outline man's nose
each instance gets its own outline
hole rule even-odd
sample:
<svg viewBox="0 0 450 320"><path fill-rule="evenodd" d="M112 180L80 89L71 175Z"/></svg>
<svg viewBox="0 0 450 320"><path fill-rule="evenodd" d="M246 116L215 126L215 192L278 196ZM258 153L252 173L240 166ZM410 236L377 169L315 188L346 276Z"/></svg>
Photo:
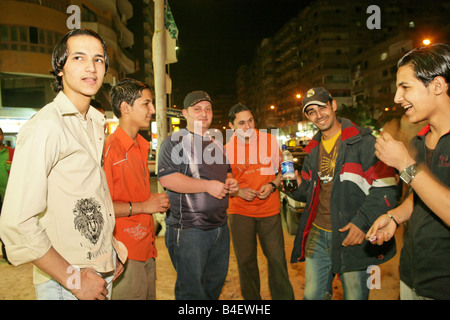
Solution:
<svg viewBox="0 0 450 320"><path fill-rule="evenodd" d="M398 104L402 104L401 103L403 100L403 95L400 90L397 90L394 97L394 102Z"/></svg>
<svg viewBox="0 0 450 320"><path fill-rule="evenodd" d="M93 72L97 71L96 70L95 65L95 61L92 59L88 59L88 61L86 63L85 67L86 71Z"/></svg>

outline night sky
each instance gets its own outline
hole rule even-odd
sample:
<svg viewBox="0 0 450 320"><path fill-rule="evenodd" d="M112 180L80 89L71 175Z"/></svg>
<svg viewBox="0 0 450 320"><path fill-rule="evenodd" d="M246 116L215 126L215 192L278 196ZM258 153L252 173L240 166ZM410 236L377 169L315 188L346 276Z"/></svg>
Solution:
<svg viewBox="0 0 450 320"><path fill-rule="evenodd" d="M211 94L213 101L216 94L236 94L235 83L237 69L240 65L248 63L256 53L256 50L263 38L272 36L291 18L297 15L300 11L309 1L305 0L168 0L179 31L179 45L178 62L170 65L170 72L172 80L173 103L180 106L186 94L194 90L204 90Z"/></svg>

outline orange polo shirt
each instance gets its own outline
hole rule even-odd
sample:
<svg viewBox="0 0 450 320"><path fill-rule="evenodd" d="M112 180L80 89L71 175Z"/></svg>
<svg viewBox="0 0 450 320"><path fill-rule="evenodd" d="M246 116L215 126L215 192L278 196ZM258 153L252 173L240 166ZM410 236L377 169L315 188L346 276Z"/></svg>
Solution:
<svg viewBox="0 0 450 320"><path fill-rule="evenodd" d="M230 162L234 178L239 181L239 188L251 188L258 191L262 186L274 180L276 171L279 171L281 152L275 136L260 131L255 129L255 134L248 143L241 142L234 133L226 145L227 156ZM263 200L256 197L251 201L247 201L238 196L230 197L229 202L228 213L260 218L276 215L280 212L280 202L279 191L271 193L269 197Z"/></svg>
<svg viewBox="0 0 450 320"><path fill-rule="evenodd" d="M114 133L106 138L104 152L104 167L110 192L113 202L120 202L124 203L133 202L142 202L146 200L151 196L150 183L150 175L147 164L147 161L150 145L148 141L138 134L135 142L119 125ZM122 217L116 218L116 223L114 232L114 236L126 246L128 250L128 258L134 260L141 261L145 261L151 258L156 258L157 252L155 245L155 235L153 217L151 214L138 214L130 217Z"/></svg>

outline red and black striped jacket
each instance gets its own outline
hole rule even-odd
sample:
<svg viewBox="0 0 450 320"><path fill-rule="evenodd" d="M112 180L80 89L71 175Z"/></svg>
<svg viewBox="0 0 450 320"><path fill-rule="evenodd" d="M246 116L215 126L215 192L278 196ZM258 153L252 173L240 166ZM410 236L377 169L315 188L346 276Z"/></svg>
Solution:
<svg viewBox="0 0 450 320"><path fill-rule="evenodd" d="M332 271L336 273L366 269L370 265L375 265L385 262L396 254L395 238L381 246L375 246L366 241L359 245L343 247L342 242L348 233L337 231L351 222L366 233L378 217L394 207L397 201L399 192L395 176L396 170L387 166L376 157L374 153L375 138L370 128L362 128L357 126L348 119L338 118L341 125L341 140L336 161L336 168L333 180L330 205L332 233ZM305 159L302 168L302 182L298 189L292 193L293 198L306 204L305 208L300 217L299 226L294 242L294 246L291 258L292 263L304 260L304 249L309 232L316 216L317 207L320 190L318 173L319 153L319 146L322 136L319 130L305 149L308 154Z"/></svg>

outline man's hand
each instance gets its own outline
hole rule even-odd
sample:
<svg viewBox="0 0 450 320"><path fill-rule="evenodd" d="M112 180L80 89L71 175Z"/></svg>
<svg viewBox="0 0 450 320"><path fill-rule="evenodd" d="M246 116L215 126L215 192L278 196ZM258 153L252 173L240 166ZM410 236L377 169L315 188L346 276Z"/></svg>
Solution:
<svg viewBox="0 0 450 320"><path fill-rule="evenodd" d="M253 201L253 199L257 196L258 192L257 191L250 188L240 188L239 191L238 196L247 201Z"/></svg>
<svg viewBox="0 0 450 320"><path fill-rule="evenodd" d="M264 184L260 189L257 194L257 197L262 200L263 200L269 197L270 194L272 193L273 187L271 184Z"/></svg>
<svg viewBox="0 0 450 320"><path fill-rule="evenodd" d="M377 219L369 230L366 235L366 239L372 243L375 244L381 245L385 242L389 241L395 234L397 227L394 221L387 215L383 214Z"/></svg>
<svg viewBox="0 0 450 320"><path fill-rule="evenodd" d="M214 197L218 199L222 199L227 196L229 187L226 184L216 180L207 180L204 182L208 183L207 193Z"/></svg>
<svg viewBox="0 0 450 320"><path fill-rule="evenodd" d="M143 213L152 214L154 213L165 212L169 209L170 205L169 199L166 193L153 193L147 200L143 202Z"/></svg>
<svg viewBox="0 0 450 320"><path fill-rule="evenodd" d="M411 165L415 162L413 158L412 159L410 155L404 144L401 142L393 139L391 135L387 133L383 133L376 141L375 148L375 155L383 162L387 165L395 168L400 171Z"/></svg>
<svg viewBox="0 0 450 320"><path fill-rule="evenodd" d="M231 177L228 177L225 181L226 186L228 189L228 193L231 194L232 194L238 191L239 189L239 184L237 180Z"/></svg>
<svg viewBox="0 0 450 320"><path fill-rule="evenodd" d="M80 284L79 288L75 288L70 291L80 300L105 300L108 293L107 286L107 282L92 269L88 268L85 268L80 270Z"/></svg>
<svg viewBox="0 0 450 320"><path fill-rule="evenodd" d="M116 267L112 281L113 282L122 274L124 270L124 266L123 264L117 256L116 263Z"/></svg>
<svg viewBox="0 0 450 320"><path fill-rule="evenodd" d="M342 246L346 247L347 246L357 245L362 243L363 242L365 238L365 234L358 227L352 223L349 223L344 227L338 230L341 232L344 232L349 231L348 234L342 243Z"/></svg>

